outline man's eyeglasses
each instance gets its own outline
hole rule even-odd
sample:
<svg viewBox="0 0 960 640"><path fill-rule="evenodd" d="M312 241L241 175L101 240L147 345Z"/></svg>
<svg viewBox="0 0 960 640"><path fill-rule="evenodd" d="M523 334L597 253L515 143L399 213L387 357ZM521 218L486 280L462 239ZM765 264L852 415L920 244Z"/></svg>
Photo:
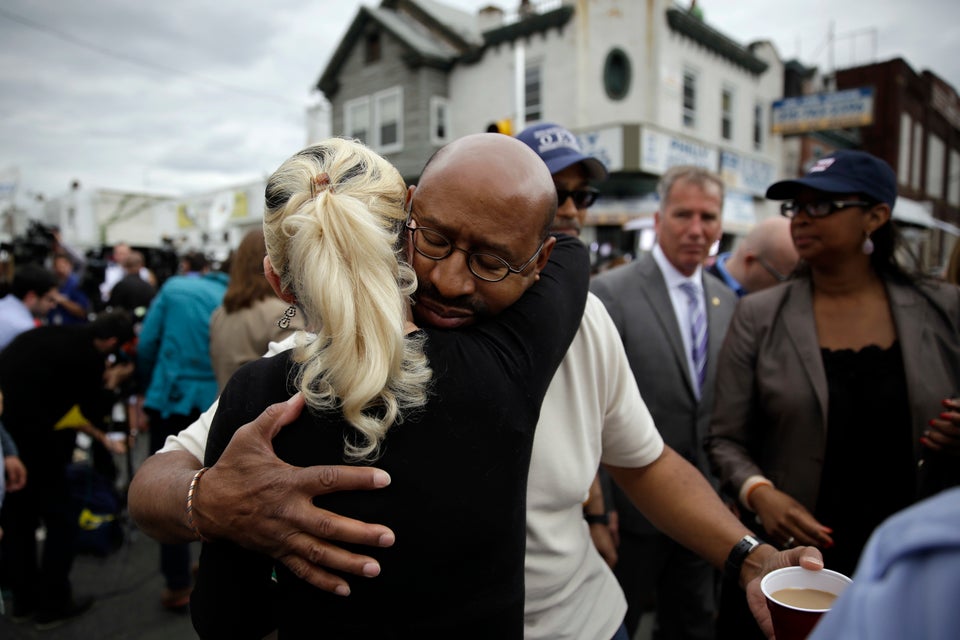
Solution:
<svg viewBox="0 0 960 640"><path fill-rule="evenodd" d="M498 282L504 279L511 273L520 274L529 267L540 254L544 246L545 238L540 244L533 256L520 267L513 267L505 260L493 254L469 252L456 246L437 230L418 226L411 226L412 212L408 211L408 216L405 226L411 233L414 249L421 255L431 260L440 261L451 255L454 250L463 252L467 257L467 264L470 271L475 277L488 282Z"/></svg>
<svg viewBox="0 0 960 640"><path fill-rule="evenodd" d="M847 201L837 200L831 200L815 202L800 203L795 200L789 200L782 203L780 207L782 215L788 218L794 218L802 211L807 213L810 217L817 218L825 217L845 208L856 207L869 207L874 204L866 201L854 200Z"/></svg>
<svg viewBox="0 0 960 640"><path fill-rule="evenodd" d="M783 282L789 279L789 275L785 275L781 273L776 269L765 259L761 255L756 255L755 258L767 272L779 282Z"/></svg>
<svg viewBox="0 0 960 640"><path fill-rule="evenodd" d="M573 190L562 189L557 187L558 202L558 206L562 206L568 198L573 198L573 202L577 209L584 209L588 208L595 202L599 195L599 191L593 188L589 188Z"/></svg>

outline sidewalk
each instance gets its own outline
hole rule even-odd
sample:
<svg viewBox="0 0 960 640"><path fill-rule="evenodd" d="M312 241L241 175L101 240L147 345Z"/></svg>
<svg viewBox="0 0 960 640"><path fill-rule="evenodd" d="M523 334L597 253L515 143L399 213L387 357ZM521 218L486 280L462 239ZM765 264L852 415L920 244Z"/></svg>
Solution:
<svg viewBox="0 0 960 640"><path fill-rule="evenodd" d="M130 639L145 640L197 640L188 614L171 613L161 607L159 599L163 584L159 569L159 544L128 524L126 538L122 547L112 555L102 559L89 556L78 556L71 574L74 592L80 596L91 596L97 599L92 609L82 616L50 631L40 632L35 630L31 621L16 625L7 617L0 618L0 638L7 640L22 640L42 638L46 640L85 640L89 639L112 640ZM199 554L199 546L195 544L194 559Z"/></svg>
<svg viewBox="0 0 960 640"><path fill-rule="evenodd" d="M77 557L71 575L74 593L80 596L93 596L96 601L92 609L82 616L55 629L43 632L35 630L32 622L15 624L7 617L0 616L0 640L197 640L188 613L178 614L163 610L159 601L164 582L159 570L159 544L135 528L131 522L126 521L123 547L105 559L82 555ZM652 616L646 615L633 640L650 640ZM138 466L145 456L146 437L139 438L134 453L134 467ZM191 550L194 561L199 557L200 544L194 543ZM6 601L8 614L12 603Z"/></svg>
<svg viewBox="0 0 960 640"><path fill-rule="evenodd" d="M124 524L125 538L121 548L105 559L81 554L76 558L71 575L73 591L78 596L92 596L96 600L92 609L85 614L55 629L41 632L34 629L32 621L16 624L7 617L0 616L0 637L4 640L32 640L41 638L45 640L196 640L197 636L193 630L188 613L176 614L167 611L160 606L160 594L164 584L159 568L159 544L138 530L128 519ZM147 454L147 436L143 435L137 439L132 455L134 467L138 467ZM200 546L197 542L192 547L192 556L195 562L199 555ZM8 599L6 608L9 615L11 603Z"/></svg>

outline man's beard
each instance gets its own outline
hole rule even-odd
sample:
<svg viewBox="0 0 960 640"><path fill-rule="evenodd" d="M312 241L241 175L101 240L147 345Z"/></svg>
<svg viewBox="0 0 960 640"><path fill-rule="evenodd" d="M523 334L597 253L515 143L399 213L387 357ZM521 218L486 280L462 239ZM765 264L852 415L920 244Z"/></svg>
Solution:
<svg viewBox="0 0 960 640"><path fill-rule="evenodd" d="M477 296L466 295L455 298L448 298L441 295L432 284L420 280L414 298L414 315L417 316L417 301L424 299L446 308L466 310L471 313L473 320L480 321L490 316L489 308Z"/></svg>

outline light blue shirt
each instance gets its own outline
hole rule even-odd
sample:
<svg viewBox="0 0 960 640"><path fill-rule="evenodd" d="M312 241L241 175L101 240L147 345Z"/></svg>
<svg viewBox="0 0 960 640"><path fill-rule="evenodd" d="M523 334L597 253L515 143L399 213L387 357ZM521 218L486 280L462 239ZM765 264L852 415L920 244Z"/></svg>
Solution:
<svg viewBox="0 0 960 640"><path fill-rule="evenodd" d="M862 554L851 584L817 625L808 640L898 640L917 638L928 640L954 640L960 636L960 521L960 487L943 491L890 517L873 532Z"/></svg>
<svg viewBox="0 0 960 640"><path fill-rule="evenodd" d="M37 326L33 315L25 304L13 294L9 294L0 299L0 349L4 348L18 335Z"/></svg>

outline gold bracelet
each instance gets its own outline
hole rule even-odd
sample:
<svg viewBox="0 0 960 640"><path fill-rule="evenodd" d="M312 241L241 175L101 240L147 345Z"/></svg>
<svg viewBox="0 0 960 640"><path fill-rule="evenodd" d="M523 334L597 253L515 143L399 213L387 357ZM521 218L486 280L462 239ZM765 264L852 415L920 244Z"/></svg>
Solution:
<svg viewBox="0 0 960 640"><path fill-rule="evenodd" d="M186 513L188 526L195 535L197 540L204 542L209 542L200 532L194 521L193 514L193 501L196 493L200 478L210 467L203 467L195 473L190 483L187 494L186 505Z"/></svg>

